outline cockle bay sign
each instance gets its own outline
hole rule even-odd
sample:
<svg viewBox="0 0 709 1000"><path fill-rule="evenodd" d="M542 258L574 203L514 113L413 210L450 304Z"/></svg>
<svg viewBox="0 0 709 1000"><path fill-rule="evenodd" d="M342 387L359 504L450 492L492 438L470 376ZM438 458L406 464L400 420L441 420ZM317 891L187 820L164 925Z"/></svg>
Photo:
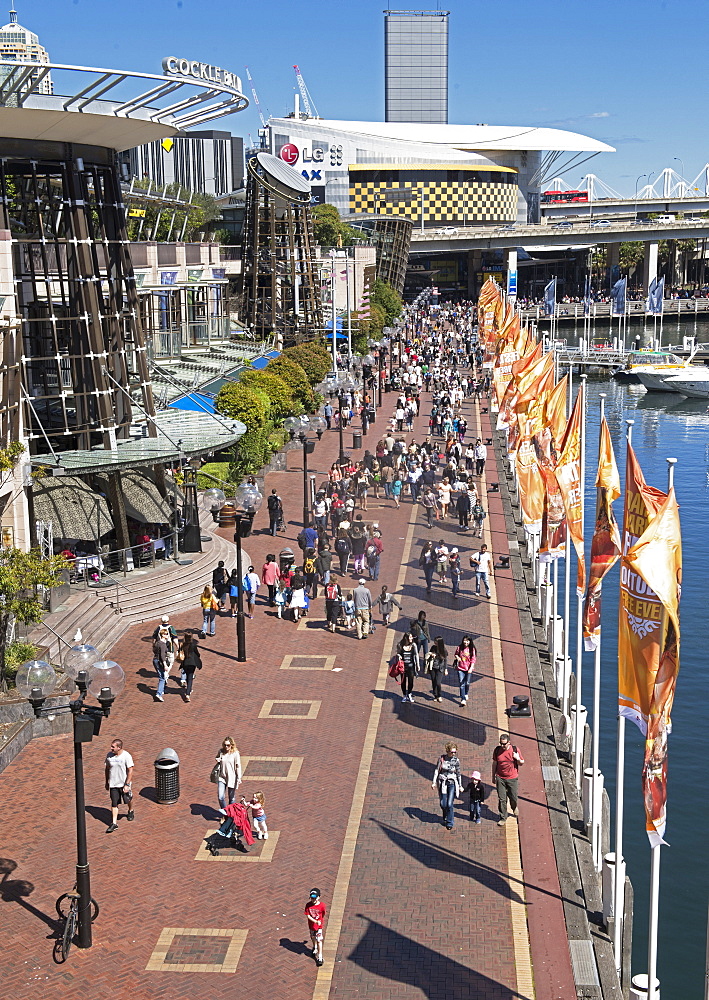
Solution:
<svg viewBox="0 0 709 1000"><path fill-rule="evenodd" d="M240 78L235 74L220 67L198 61L171 56L163 58L162 63L163 72L168 76L185 77L192 78L200 82L213 83L220 89L242 94Z"/></svg>

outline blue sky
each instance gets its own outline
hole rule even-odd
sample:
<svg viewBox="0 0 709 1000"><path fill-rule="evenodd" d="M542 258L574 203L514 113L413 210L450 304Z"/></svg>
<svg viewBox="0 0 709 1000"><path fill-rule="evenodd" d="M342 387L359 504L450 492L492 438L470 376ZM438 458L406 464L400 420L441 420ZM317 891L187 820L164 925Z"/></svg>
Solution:
<svg viewBox="0 0 709 1000"><path fill-rule="evenodd" d="M709 25L709 8L696 0L611 0L552 2L454 0L441 8L450 10L449 121L459 122L560 127L593 136L616 146L617 153L600 155L588 165L565 176L568 185L576 188L587 168L620 192L632 195L638 174L674 167L691 182L709 158L704 122L706 83L704 43ZM263 108L278 116L291 109L295 82L292 64L299 64L321 117L383 120L383 8L382 0L322 0L318 3L290 0L77 0L17 0L19 22L38 33L53 61L159 72L162 56L177 55L211 62L237 72L245 82L244 66L249 65ZM251 108L221 125L240 135L256 134L260 122ZM418 5L399 4L396 9L434 8L431 2Z"/></svg>

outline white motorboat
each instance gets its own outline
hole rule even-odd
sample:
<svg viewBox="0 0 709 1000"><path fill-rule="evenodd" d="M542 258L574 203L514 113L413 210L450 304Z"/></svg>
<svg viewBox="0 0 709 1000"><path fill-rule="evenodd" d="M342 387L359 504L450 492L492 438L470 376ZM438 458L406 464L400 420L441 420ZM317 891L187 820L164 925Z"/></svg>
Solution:
<svg viewBox="0 0 709 1000"><path fill-rule="evenodd" d="M696 365L678 374L668 377L665 383L668 391L676 391L689 398L696 398L709 399L709 367L702 365Z"/></svg>
<svg viewBox="0 0 709 1000"><path fill-rule="evenodd" d="M644 358L634 360L629 370L648 391L679 392L678 388L669 384L671 378L684 372L689 368L694 354L685 360L670 352L647 352Z"/></svg>

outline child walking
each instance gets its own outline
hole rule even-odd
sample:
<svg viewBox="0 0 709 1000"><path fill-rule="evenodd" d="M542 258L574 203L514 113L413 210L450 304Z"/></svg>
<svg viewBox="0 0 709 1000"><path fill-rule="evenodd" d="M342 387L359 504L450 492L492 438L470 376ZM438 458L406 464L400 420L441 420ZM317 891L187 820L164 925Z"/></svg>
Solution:
<svg viewBox="0 0 709 1000"><path fill-rule="evenodd" d="M311 940L313 946L312 951L317 967L323 966L323 943L324 937L323 926L326 910L325 904L321 902L319 888L313 888L309 894L309 898L305 905L304 912L307 919Z"/></svg>
<svg viewBox="0 0 709 1000"><path fill-rule="evenodd" d="M346 627L349 631L353 628L355 612L355 607L352 592L348 592L345 600L343 603L343 611L346 622Z"/></svg>
<svg viewBox="0 0 709 1000"><path fill-rule="evenodd" d="M481 805L485 798L486 793L481 778L480 772L474 770L471 775L471 779L464 790L464 794L469 793L470 797L470 819L477 824L481 824Z"/></svg>
<svg viewBox="0 0 709 1000"><path fill-rule="evenodd" d="M251 809L252 818L255 836L259 839L268 839L268 831L266 823L267 819L265 811L265 797L262 791L256 791L249 801L242 795L241 801L244 806Z"/></svg>
<svg viewBox="0 0 709 1000"><path fill-rule="evenodd" d="M394 605L401 609L401 604L388 590L388 588L384 585L377 599L384 626L388 626Z"/></svg>

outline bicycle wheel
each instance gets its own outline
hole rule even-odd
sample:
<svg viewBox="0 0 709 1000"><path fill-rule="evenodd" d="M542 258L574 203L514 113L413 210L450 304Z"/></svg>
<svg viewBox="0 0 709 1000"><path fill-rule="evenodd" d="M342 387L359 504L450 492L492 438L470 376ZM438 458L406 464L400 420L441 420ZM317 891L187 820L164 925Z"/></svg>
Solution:
<svg viewBox="0 0 709 1000"><path fill-rule="evenodd" d="M73 940L76 927L77 915L76 909L72 908L66 921L62 937L62 950L65 961L68 957Z"/></svg>

